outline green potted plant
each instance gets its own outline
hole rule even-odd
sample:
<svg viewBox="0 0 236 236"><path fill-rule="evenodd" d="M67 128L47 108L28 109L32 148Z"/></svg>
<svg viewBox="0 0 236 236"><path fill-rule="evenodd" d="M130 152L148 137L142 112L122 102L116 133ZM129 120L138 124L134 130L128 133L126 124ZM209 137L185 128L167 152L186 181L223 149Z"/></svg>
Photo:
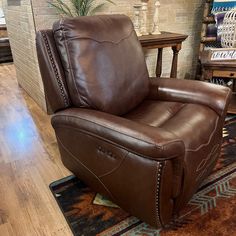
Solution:
<svg viewBox="0 0 236 236"><path fill-rule="evenodd" d="M99 4L96 4L96 0L70 0L70 3L72 4L67 4L62 0L54 0L54 2L48 2L51 6L55 8L58 12L60 14L63 16L74 17L79 16L94 15L97 11L101 10L106 3L110 3L114 4L114 2L110 0L104 0L104 2ZM71 5L71 8L68 6Z"/></svg>

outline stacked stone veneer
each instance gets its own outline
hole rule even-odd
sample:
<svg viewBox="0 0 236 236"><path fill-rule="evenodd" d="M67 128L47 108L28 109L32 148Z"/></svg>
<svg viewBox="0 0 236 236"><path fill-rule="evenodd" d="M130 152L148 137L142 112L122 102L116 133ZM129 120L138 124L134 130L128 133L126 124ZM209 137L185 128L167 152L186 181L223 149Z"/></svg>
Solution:
<svg viewBox="0 0 236 236"><path fill-rule="evenodd" d="M4 11L6 15L7 24L9 35L11 45L19 83L41 107L45 110L45 101L43 88L36 55L35 44L35 32L41 29L50 28L52 24L58 17L54 9L50 7L46 0L21 0L21 6L8 6L7 0L2 0ZM179 55L178 74L179 78L192 78L195 72L200 36L201 20L203 8L201 0L161 0L160 21L160 30L188 34L189 38L184 42L182 50ZM133 4L140 1L113 0L117 5L108 4L101 13L109 14L120 13L125 14L133 18ZM150 76L154 75L156 59L156 50L147 50L145 54ZM163 67L163 76L168 76L170 71L172 53L170 49L164 50ZM150 26L153 13L153 5L156 0L149 0L149 14Z"/></svg>
<svg viewBox="0 0 236 236"><path fill-rule="evenodd" d="M14 63L15 64L18 82L21 87L24 88L27 93L45 110L46 110L45 100L43 87L38 65L35 43L35 26L33 9L31 0L21 0L20 6L15 6L12 4L8 6L7 0L2 0L3 7L6 19L9 37L13 55Z"/></svg>

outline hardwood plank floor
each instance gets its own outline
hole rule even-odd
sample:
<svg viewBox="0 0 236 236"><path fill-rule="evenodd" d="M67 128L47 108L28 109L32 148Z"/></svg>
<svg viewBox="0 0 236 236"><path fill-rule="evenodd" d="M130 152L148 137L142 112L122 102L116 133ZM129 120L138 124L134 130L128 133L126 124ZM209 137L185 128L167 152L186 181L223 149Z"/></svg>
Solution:
<svg viewBox="0 0 236 236"><path fill-rule="evenodd" d="M14 65L8 64L0 65L0 235L5 236L31 236L38 235L42 236L59 235L67 236L72 234L61 212L48 187L50 183L61 178L69 175L70 173L63 165L60 159L55 137L54 132L50 124L50 117L38 107L38 106L17 84Z"/></svg>

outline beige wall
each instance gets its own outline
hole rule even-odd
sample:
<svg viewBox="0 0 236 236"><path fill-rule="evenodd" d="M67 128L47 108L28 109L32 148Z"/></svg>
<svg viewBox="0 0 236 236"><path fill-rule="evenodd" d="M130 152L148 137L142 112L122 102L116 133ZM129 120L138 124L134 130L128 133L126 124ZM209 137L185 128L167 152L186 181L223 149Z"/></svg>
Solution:
<svg viewBox="0 0 236 236"><path fill-rule="evenodd" d="M42 84L39 72L35 48L35 31L46 28L50 28L52 24L58 17L54 9L50 8L46 0L22 0L20 7L6 5L7 0L2 0L4 6L9 34L11 44L17 71L17 77L20 85L38 102L41 107L45 109L45 104ZM178 76L181 78L190 78L194 75L198 49L200 35L202 8L202 0L161 0L160 30L188 34L189 36L188 40L183 44L183 48L179 57ZM114 0L116 5L109 5L102 11L107 14L110 13L123 13L133 18L133 12L132 5L138 1ZM149 69L150 75L154 76L156 57L156 50L150 50L145 52L147 64ZM164 53L163 65L164 63L163 74L164 76L168 76L170 69L172 54L171 50L166 49ZM154 0L149 0L150 18L152 17Z"/></svg>
<svg viewBox="0 0 236 236"><path fill-rule="evenodd" d="M45 102L44 93L36 56L35 43L35 28L34 19L31 2L30 0L21 0L21 6L7 6L7 0L2 0L7 23L8 33L12 50L14 61L16 67L17 77L19 83L36 102L45 110Z"/></svg>

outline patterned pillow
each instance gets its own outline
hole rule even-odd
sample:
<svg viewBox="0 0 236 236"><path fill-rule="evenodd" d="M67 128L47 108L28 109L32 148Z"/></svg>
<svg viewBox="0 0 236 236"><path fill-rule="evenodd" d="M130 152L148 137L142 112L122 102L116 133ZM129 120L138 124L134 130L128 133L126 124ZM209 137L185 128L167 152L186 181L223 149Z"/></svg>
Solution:
<svg viewBox="0 0 236 236"><path fill-rule="evenodd" d="M215 14L219 12L228 11L234 8L236 8L236 0L214 0L212 10L212 14Z"/></svg>

